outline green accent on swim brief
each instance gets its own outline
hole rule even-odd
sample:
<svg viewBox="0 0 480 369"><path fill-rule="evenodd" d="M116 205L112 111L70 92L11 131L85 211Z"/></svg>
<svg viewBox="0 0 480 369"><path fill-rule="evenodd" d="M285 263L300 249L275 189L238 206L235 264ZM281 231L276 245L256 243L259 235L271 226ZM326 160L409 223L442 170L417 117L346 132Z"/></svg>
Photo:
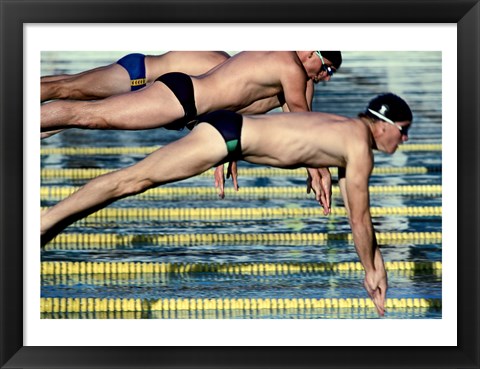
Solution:
<svg viewBox="0 0 480 369"><path fill-rule="evenodd" d="M234 151L237 147L238 143L238 139L234 139L226 142L227 150L230 153Z"/></svg>

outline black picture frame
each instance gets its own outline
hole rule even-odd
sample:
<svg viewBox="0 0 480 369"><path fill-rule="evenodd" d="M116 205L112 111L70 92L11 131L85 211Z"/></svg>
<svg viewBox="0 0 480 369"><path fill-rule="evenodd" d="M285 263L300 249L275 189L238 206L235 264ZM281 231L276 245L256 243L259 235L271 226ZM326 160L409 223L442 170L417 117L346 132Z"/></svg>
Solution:
<svg viewBox="0 0 480 369"><path fill-rule="evenodd" d="M0 293L0 364L2 368L279 368L479 368L479 275L479 164L479 131L480 7L479 0L384 0L380 1L358 0L235 1L219 0L132 0L100 1L0 0L1 27L0 102ZM444 194L458 197L458 346L451 347L360 347L366 342L359 342L359 347L269 347L266 341L264 347L34 347L23 345L23 234L29 230L23 229L23 25L28 23L179 23L456 23L458 42L458 68L443 73L458 73L458 194Z"/></svg>

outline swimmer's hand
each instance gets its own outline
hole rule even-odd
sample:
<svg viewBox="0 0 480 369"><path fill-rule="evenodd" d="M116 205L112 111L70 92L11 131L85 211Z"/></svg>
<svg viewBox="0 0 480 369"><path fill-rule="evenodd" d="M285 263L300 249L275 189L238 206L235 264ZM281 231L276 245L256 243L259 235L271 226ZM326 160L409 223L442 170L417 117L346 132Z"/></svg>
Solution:
<svg viewBox="0 0 480 369"><path fill-rule="evenodd" d="M325 196L326 208L327 206L328 211L325 215L330 214L331 208L332 186L332 182L331 175L330 171L328 167L324 167L326 168L319 168L318 170L321 176L321 180L322 188L324 192Z"/></svg>
<svg viewBox="0 0 480 369"><path fill-rule="evenodd" d="M222 164L217 167L214 172L215 187L217 190L218 195L222 200L225 196L224 191L225 178L224 173L224 165Z"/></svg>
<svg viewBox="0 0 480 369"><path fill-rule="evenodd" d="M331 176L330 172L328 168L307 168L308 177L307 178L307 194L311 194L312 189L315 194L317 203L318 201L321 207L322 206L324 211L324 215L330 214L331 208L331 189L332 185L331 180Z"/></svg>
<svg viewBox="0 0 480 369"><path fill-rule="evenodd" d="M234 162L230 162L227 169L227 179L232 178L233 185L236 192L237 190L237 193L239 189L238 182L237 162L235 160Z"/></svg>
<svg viewBox="0 0 480 369"><path fill-rule="evenodd" d="M384 316L385 310L384 304L385 306L386 293L388 288L387 275L385 269L383 260L379 251L375 254L375 270L366 273L365 275L364 286L368 294L372 300L375 305L377 311L380 316Z"/></svg>
<svg viewBox="0 0 480 369"><path fill-rule="evenodd" d="M225 195L224 190L225 181L224 170L224 164L218 166L215 170L214 174L215 184L215 188L217 188L217 192L220 198L224 199ZM227 169L227 178L228 180L231 176L235 191L239 190L238 184L237 171L237 162L230 162Z"/></svg>

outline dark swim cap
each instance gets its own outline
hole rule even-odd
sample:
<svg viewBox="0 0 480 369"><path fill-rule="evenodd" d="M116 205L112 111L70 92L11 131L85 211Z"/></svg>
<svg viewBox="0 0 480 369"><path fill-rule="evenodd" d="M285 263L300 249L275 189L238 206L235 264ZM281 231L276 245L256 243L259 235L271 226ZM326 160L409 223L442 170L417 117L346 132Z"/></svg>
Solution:
<svg viewBox="0 0 480 369"><path fill-rule="evenodd" d="M339 69L342 62L342 56L340 51L320 51L321 55L325 58L329 60L332 64L333 67L338 70Z"/></svg>
<svg viewBox="0 0 480 369"><path fill-rule="evenodd" d="M409 106L403 99L398 96L391 93L388 93L379 95L372 100L370 102L365 113L367 115L373 118L379 119L392 122L412 121L413 117Z"/></svg>

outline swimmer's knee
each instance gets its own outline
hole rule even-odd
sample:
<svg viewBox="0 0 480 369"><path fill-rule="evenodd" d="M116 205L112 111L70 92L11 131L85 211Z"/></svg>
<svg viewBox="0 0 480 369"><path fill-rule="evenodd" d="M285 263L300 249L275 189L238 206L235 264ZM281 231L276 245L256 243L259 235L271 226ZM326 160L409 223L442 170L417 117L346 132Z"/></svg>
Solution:
<svg viewBox="0 0 480 369"><path fill-rule="evenodd" d="M58 90L57 94L63 99L84 100L91 100L101 97L94 93L89 93L89 88L85 87L84 84L80 83L75 80L63 80L58 86Z"/></svg>
<svg viewBox="0 0 480 369"><path fill-rule="evenodd" d="M107 120L101 117L93 115L94 116L85 116L79 117L76 121L75 125L79 128L94 130L106 130L114 128L109 124Z"/></svg>
<svg viewBox="0 0 480 369"><path fill-rule="evenodd" d="M118 173L119 178L116 180L115 197L121 198L135 195L140 194L155 186L154 185L153 182L143 177L130 173L127 168L126 170L120 171Z"/></svg>
<svg viewBox="0 0 480 369"><path fill-rule="evenodd" d="M45 88L48 92L50 99L81 99L79 95L79 91L70 83L70 79L65 79L47 82L42 82L42 89Z"/></svg>
<svg viewBox="0 0 480 369"><path fill-rule="evenodd" d="M136 195L146 191L153 186L151 182L138 177L136 174L131 171L130 167L102 175L91 181L86 185L91 193L101 193L107 199L115 201L126 197Z"/></svg>
<svg viewBox="0 0 480 369"><path fill-rule="evenodd" d="M64 91L65 90L61 88L61 82L60 80L58 81L51 81L41 82L41 87L42 101L45 101L57 99L66 99L69 97L65 95Z"/></svg>
<svg viewBox="0 0 480 369"><path fill-rule="evenodd" d="M70 107L70 111L69 113L72 118L71 120L73 126L78 128L85 129L99 130L110 129L114 128L112 124L106 116L102 116L92 104L94 104L90 102L83 103L75 103L75 105Z"/></svg>
<svg viewBox="0 0 480 369"><path fill-rule="evenodd" d="M152 182L145 180L141 180L143 181L136 181L127 183L124 187L124 191L123 196L128 196L137 195L143 193L149 189L153 187L153 186Z"/></svg>

